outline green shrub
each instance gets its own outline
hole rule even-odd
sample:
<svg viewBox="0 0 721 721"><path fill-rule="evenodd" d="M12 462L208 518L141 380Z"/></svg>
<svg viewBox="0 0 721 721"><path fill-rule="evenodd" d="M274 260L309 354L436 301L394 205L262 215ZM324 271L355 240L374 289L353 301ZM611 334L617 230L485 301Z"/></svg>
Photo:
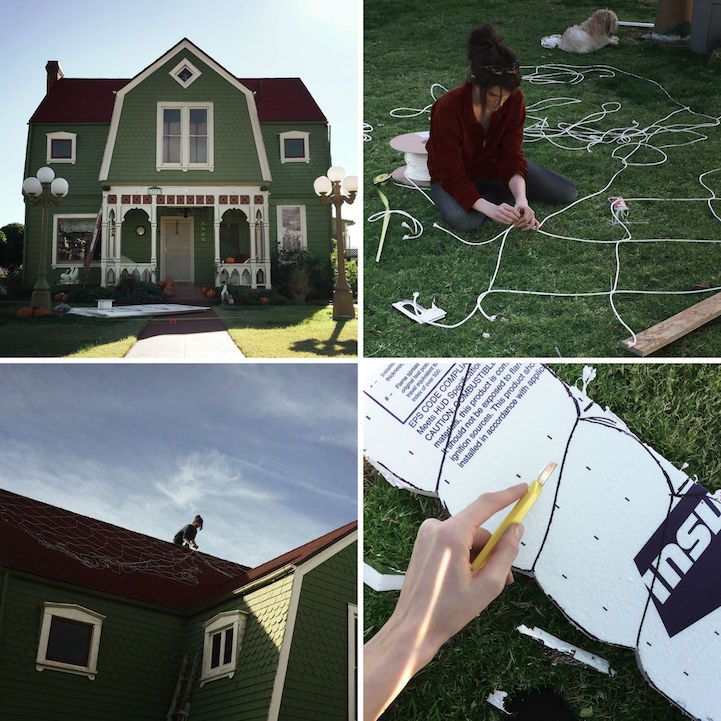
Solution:
<svg viewBox="0 0 721 721"><path fill-rule="evenodd" d="M333 290L333 273L330 258L323 259L310 255L306 250L290 251L274 249L271 256L271 269L274 288L284 295L289 296L293 295L294 274L297 280L298 268L304 269L300 272L307 273L309 282L306 295L308 299L320 299L326 301L331 298Z"/></svg>

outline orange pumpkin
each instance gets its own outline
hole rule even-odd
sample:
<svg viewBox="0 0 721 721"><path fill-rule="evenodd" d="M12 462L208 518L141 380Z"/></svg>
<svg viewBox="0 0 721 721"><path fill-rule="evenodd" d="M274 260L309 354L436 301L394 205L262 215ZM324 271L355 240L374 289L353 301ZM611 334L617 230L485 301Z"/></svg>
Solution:
<svg viewBox="0 0 721 721"><path fill-rule="evenodd" d="M50 312L47 308L43 307L40 307L35 309L33 313L34 317L43 317L47 316L51 313Z"/></svg>
<svg viewBox="0 0 721 721"><path fill-rule="evenodd" d="M211 299L216 297L217 294L215 290L211 288L206 291L206 297Z"/></svg>
<svg viewBox="0 0 721 721"><path fill-rule="evenodd" d="M55 302L65 302L67 299L67 294L63 292L57 292L53 297Z"/></svg>
<svg viewBox="0 0 721 721"><path fill-rule="evenodd" d="M206 294L209 289L207 287L203 287L201 290L201 292L204 296Z"/></svg>
<svg viewBox="0 0 721 721"><path fill-rule="evenodd" d="M228 264L234 264L235 262L235 258L233 257L228 257L225 259L225 263Z"/></svg>
<svg viewBox="0 0 721 721"><path fill-rule="evenodd" d="M264 304L268 304L269 302L269 298L265 296L261 296L260 299L260 303Z"/></svg>
<svg viewBox="0 0 721 721"><path fill-rule="evenodd" d="M20 308L17 312L17 316L23 318L27 317L31 317L33 314L33 309L29 307L23 307L25 308Z"/></svg>
<svg viewBox="0 0 721 721"><path fill-rule="evenodd" d="M158 285L161 290L165 288L166 282L164 281L160 281L159 280Z"/></svg>
<svg viewBox="0 0 721 721"><path fill-rule="evenodd" d="M171 286L171 288L174 284L174 281L172 277L167 277L164 282L166 286Z"/></svg>
<svg viewBox="0 0 721 721"><path fill-rule="evenodd" d="M170 297L174 296L174 286L172 285L166 284L164 288L163 289L163 293L165 297Z"/></svg>

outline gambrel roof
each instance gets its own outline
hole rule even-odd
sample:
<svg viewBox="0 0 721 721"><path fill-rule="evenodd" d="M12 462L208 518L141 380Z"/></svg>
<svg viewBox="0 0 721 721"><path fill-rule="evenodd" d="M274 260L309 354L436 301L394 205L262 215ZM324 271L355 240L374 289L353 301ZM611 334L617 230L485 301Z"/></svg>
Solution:
<svg viewBox="0 0 721 721"><path fill-rule="evenodd" d="M30 119L29 123L110 123L117 92L130 83L131 79L107 79L61 78L55 82ZM254 95L260 122L327 122L326 118L300 78L238 78Z"/></svg>
<svg viewBox="0 0 721 721"><path fill-rule="evenodd" d="M352 522L254 568L228 561L196 551L191 552L174 544L0 489L0 566L29 574L163 607L180 612L188 612L222 599L237 589L286 567L299 566L354 531L358 523Z"/></svg>

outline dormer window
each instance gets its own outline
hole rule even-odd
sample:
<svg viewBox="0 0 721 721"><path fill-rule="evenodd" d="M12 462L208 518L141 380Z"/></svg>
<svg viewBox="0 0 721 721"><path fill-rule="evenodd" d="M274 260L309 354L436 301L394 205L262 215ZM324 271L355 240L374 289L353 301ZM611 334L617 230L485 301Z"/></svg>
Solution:
<svg viewBox="0 0 721 721"><path fill-rule="evenodd" d="M309 133L300 131L289 131L280 134L280 155L281 163L296 162L310 163L309 146Z"/></svg>
<svg viewBox="0 0 721 721"><path fill-rule="evenodd" d="M248 616L247 612L237 610L220 613L203 623L204 633L203 657L200 681L202 686L209 681L221 678L232 678L235 673L237 662L237 655L241 645Z"/></svg>
<svg viewBox="0 0 721 721"><path fill-rule="evenodd" d="M184 59L170 71L170 75L184 88L188 87L203 73L187 59Z"/></svg>
<svg viewBox="0 0 721 721"><path fill-rule="evenodd" d="M67 163L74 164L76 159L76 134L67 132L54 132L46 134L47 138L47 152L46 163Z"/></svg>

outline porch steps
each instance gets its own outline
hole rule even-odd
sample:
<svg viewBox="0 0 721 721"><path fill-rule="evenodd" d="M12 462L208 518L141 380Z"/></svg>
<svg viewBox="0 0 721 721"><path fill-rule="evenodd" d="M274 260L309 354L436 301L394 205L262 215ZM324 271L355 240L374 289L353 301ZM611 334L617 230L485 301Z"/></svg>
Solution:
<svg viewBox="0 0 721 721"><path fill-rule="evenodd" d="M197 286L192 283L186 283L176 282L174 285L175 293L172 297L168 298L168 302L207 307L217 304L216 299L208 299L201 291L202 286Z"/></svg>

